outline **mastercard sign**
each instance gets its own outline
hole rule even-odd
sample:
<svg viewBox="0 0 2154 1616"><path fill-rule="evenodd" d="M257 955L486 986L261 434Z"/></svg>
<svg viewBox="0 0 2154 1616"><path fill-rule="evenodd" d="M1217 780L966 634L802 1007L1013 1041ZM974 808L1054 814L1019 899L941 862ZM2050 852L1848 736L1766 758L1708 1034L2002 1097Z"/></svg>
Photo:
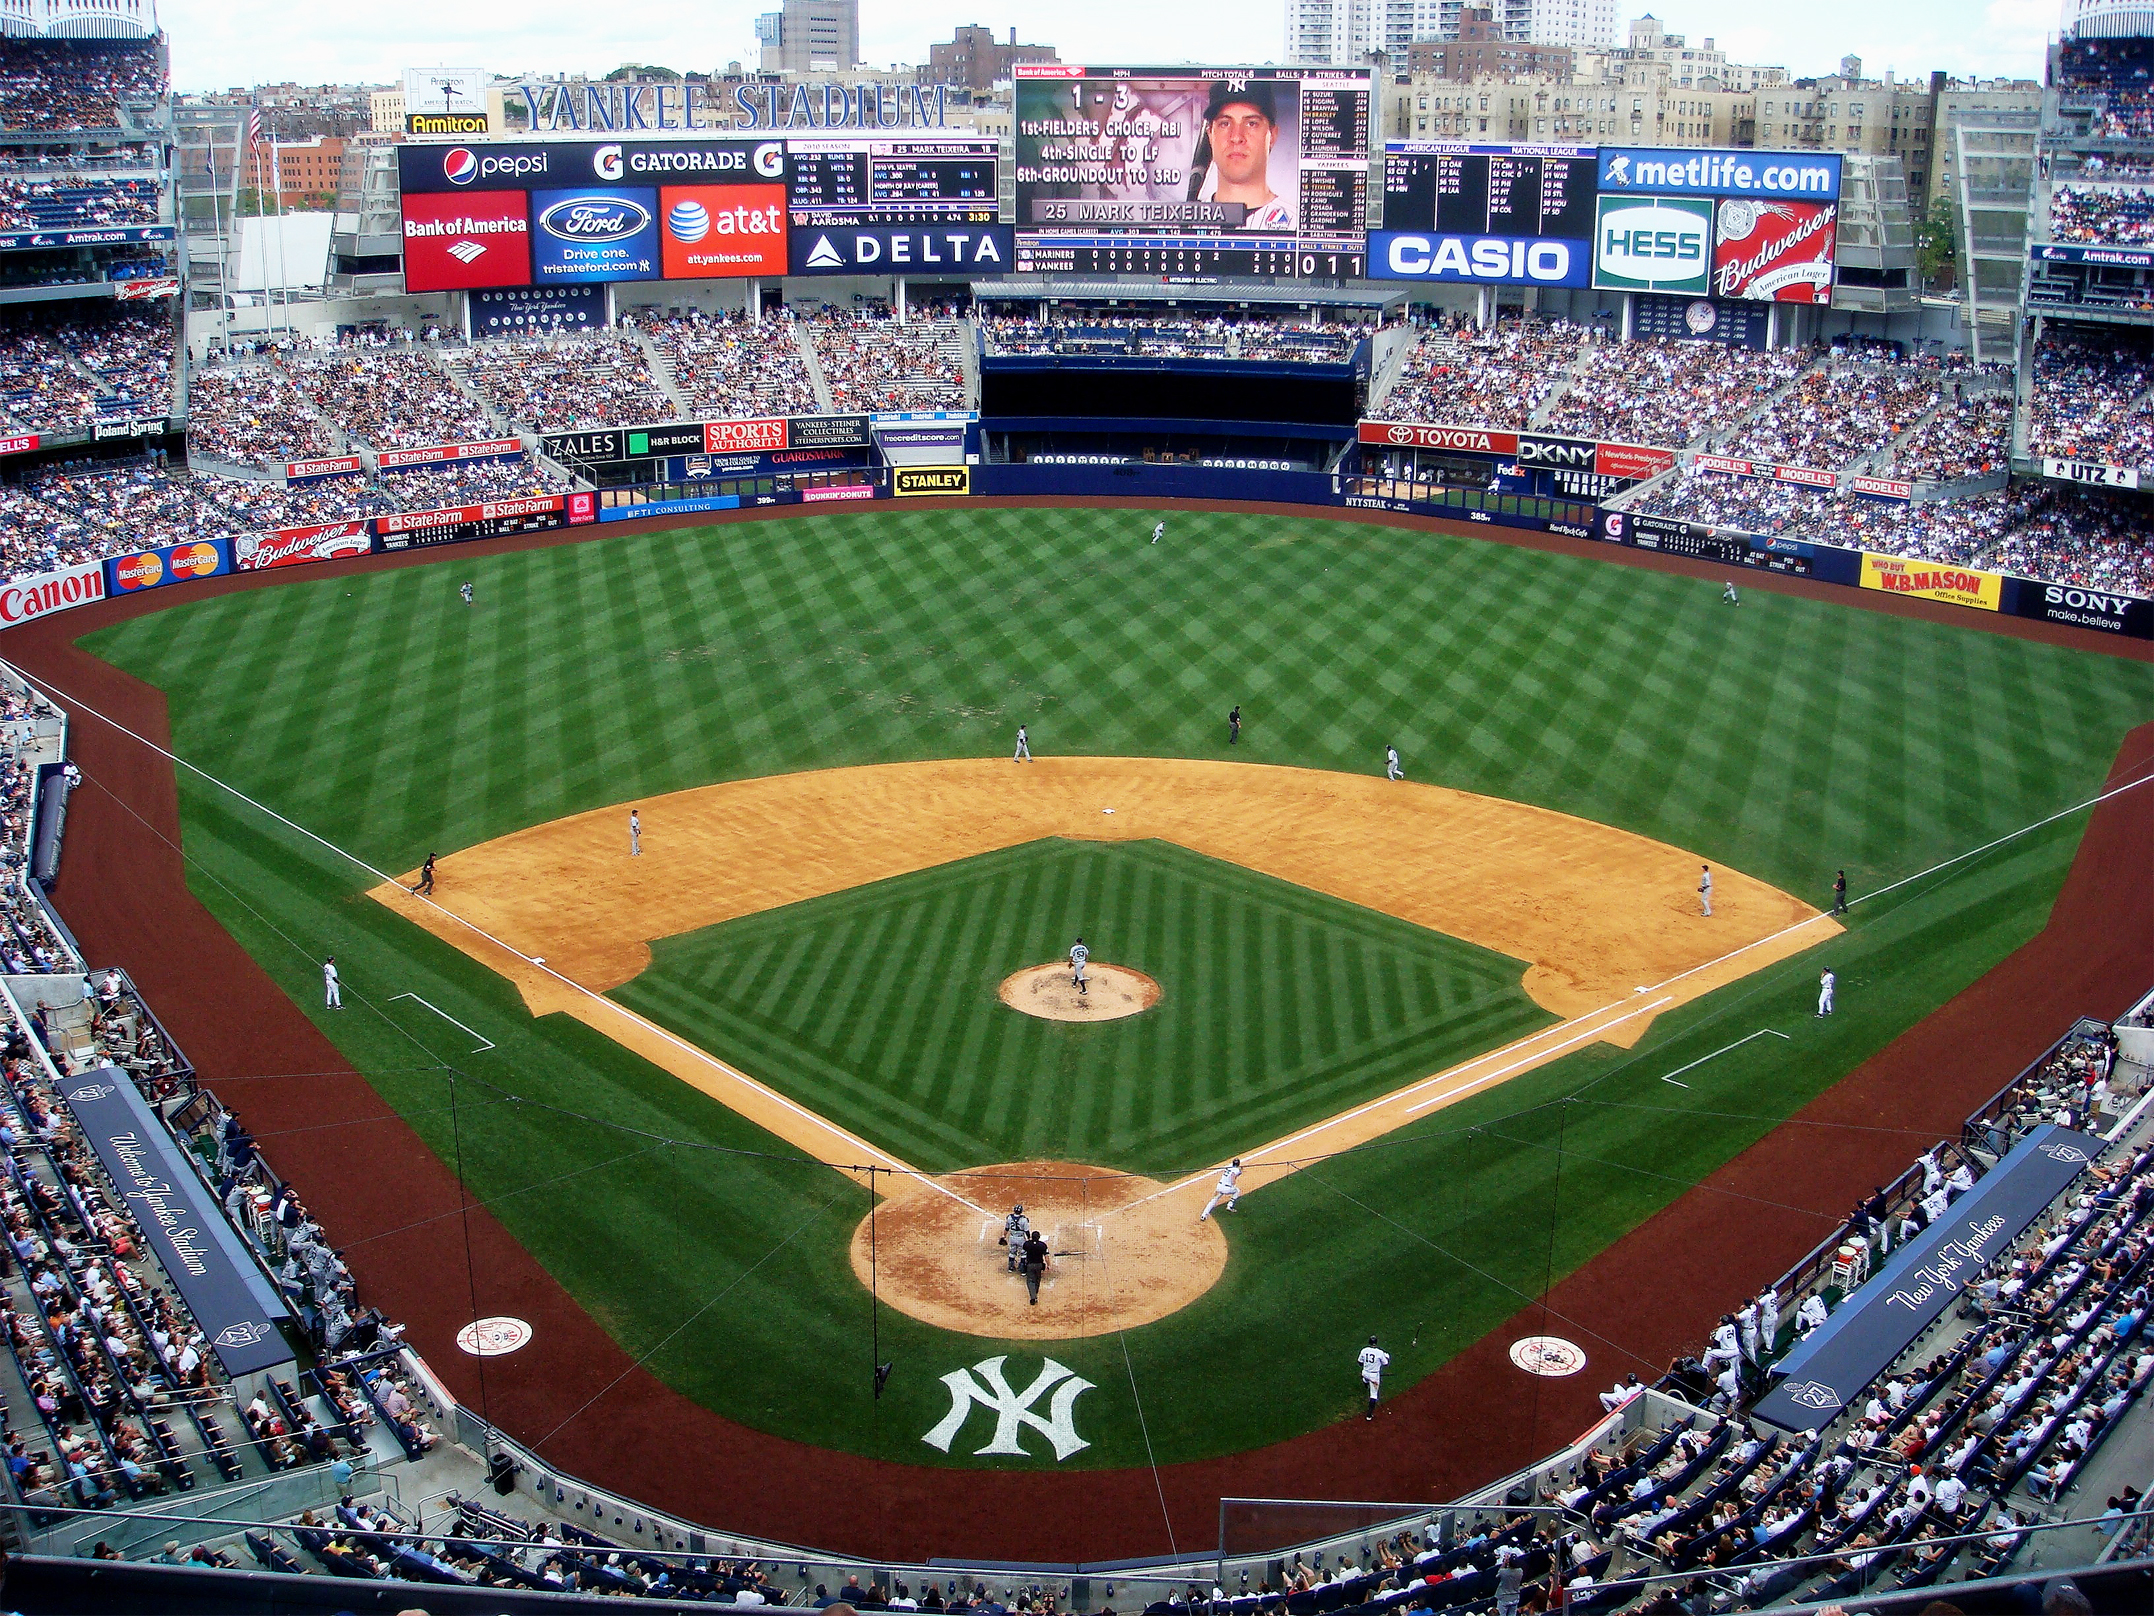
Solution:
<svg viewBox="0 0 2154 1616"><path fill-rule="evenodd" d="M213 540L166 547L120 556L106 563L109 573L109 592L115 595L141 591L176 582L215 576L232 570L228 540Z"/></svg>

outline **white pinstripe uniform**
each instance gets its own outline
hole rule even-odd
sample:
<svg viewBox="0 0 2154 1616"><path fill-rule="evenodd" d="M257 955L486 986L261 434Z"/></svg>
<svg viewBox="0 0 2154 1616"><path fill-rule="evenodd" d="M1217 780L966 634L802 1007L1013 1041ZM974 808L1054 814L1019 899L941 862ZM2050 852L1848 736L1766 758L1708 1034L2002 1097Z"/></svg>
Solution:
<svg viewBox="0 0 2154 1616"><path fill-rule="evenodd" d="M1080 938L1072 947L1069 954L1073 975L1073 985L1083 990L1087 981L1086 967L1090 951Z"/></svg>
<svg viewBox="0 0 2154 1616"><path fill-rule="evenodd" d="M1207 1219L1222 1200L1226 1202L1226 1210L1234 1210L1238 1202L1238 1181L1244 1170L1242 1165L1237 1157L1220 1175L1213 1194L1200 1214L1200 1221Z"/></svg>

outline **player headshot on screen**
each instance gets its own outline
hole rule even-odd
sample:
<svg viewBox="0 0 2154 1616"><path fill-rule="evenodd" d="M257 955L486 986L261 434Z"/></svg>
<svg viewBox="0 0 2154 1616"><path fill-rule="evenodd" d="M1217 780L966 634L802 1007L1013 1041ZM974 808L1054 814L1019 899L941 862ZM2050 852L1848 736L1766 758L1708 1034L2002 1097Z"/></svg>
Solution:
<svg viewBox="0 0 2154 1616"><path fill-rule="evenodd" d="M1270 164L1279 133L1274 87L1270 82L1222 80L1213 84L1206 109L1201 155L1210 158L1198 199L1243 204L1248 208L1242 229L1294 230L1295 224L1293 205L1277 194L1270 181Z"/></svg>

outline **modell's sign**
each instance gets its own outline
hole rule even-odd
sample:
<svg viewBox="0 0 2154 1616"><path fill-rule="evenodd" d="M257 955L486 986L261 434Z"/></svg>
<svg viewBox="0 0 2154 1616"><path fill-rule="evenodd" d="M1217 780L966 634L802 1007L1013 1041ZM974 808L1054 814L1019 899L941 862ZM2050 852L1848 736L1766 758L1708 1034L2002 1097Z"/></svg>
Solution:
<svg viewBox="0 0 2154 1616"><path fill-rule="evenodd" d="M1745 478L1790 482L1812 487L1831 488L1837 486L1837 475L1830 471L1814 468L1776 464L1723 456L1701 454L1695 457L1694 465L1699 469Z"/></svg>
<svg viewBox="0 0 2154 1616"><path fill-rule="evenodd" d="M1853 492L1860 496L1906 502L1911 501L1913 492L1912 481L1862 476L1856 476L1852 482Z"/></svg>
<svg viewBox="0 0 2154 1616"><path fill-rule="evenodd" d="M380 452L377 463L381 470L403 469L418 466L500 458L518 455L522 452L521 439L511 438L439 445L428 447Z"/></svg>
<svg viewBox="0 0 2154 1616"><path fill-rule="evenodd" d="M1718 203L1711 292L1717 298L1823 304L1830 300L1836 239L1837 203L1825 202L1764 201L1730 197Z"/></svg>
<svg viewBox="0 0 2154 1616"><path fill-rule="evenodd" d="M0 627L13 626L59 611L106 599L105 566L102 561L49 572L0 586Z"/></svg>
<svg viewBox="0 0 2154 1616"><path fill-rule="evenodd" d="M360 520L283 528L264 534L244 535L233 541L233 564L237 570L258 570L369 554L372 546L368 521Z"/></svg>
<svg viewBox="0 0 2154 1616"><path fill-rule="evenodd" d="M0 437L0 455L10 455L34 451L39 447L40 439L38 434L32 433Z"/></svg>
<svg viewBox="0 0 2154 1616"><path fill-rule="evenodd" d="M1360 443L1393 447L1444 450L1481 455L1516 456L1519 440L1517 433L1469 427L1362 420L1357 427Z"/></svg>
<svg viewBox="0 0 2154 1616"><path fill-rule="evenodd" d="M718 454L730 452L776 450L788 447L787 420L782 418L704 422L704 454Z"/></svg>

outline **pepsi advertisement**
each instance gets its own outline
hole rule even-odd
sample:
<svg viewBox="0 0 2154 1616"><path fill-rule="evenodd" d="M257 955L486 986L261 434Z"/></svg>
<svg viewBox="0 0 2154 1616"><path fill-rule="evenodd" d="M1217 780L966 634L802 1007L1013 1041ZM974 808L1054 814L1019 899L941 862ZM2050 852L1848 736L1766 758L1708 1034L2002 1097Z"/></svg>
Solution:
<svg viewBox="0 0 2154 1616"><path fill-rule="evenodd" d="M533 284L634 281L660 278L660 256L656 190L652 189L537 190L530 194Z"/></svg>

